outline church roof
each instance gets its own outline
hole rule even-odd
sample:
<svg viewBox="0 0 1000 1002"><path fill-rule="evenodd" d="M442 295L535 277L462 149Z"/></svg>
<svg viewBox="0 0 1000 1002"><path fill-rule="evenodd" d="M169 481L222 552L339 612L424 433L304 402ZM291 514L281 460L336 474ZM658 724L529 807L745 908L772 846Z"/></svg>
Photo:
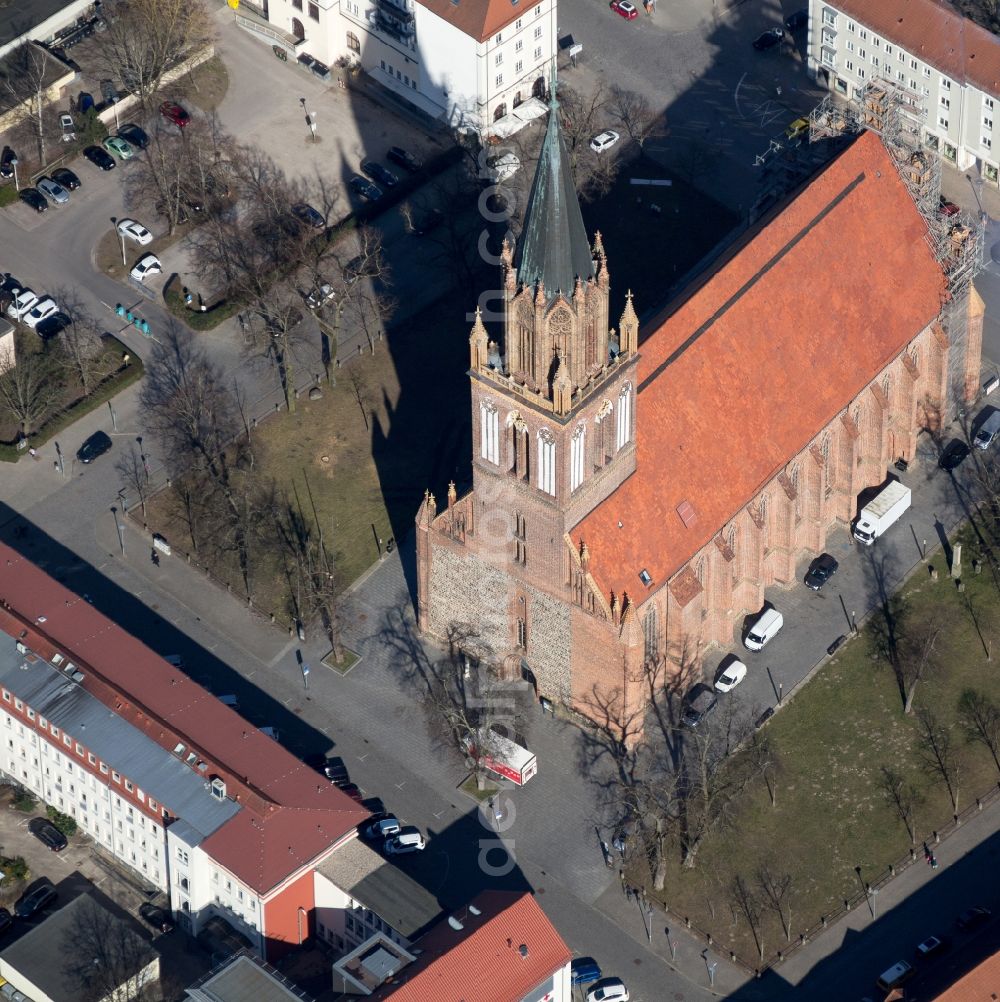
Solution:
<svg viewBox="0 0 1000 1002"><path fill-rule="evenodd" d="M557 104L553 101L527 208L516 261L518 280L528 287L543 281L547 297L552 298L560 289L567 297L572 294L577 276L586 279L594 274L593 258L576 191L570 160L562 134Z"/></svg>
<svg viewBox="0 0 1000 1002"><path fill-rule="evenodd" d="M708 542L882 370L939 313L947 284L925 238L927 229L878 136L865 132L791 203L698 288L666 310L640 349L636 414L637 471L572 530L573 540L589 544L591 572L602 589L642 600L646 591L639 572L649 572L651 590L660 587Z"/></svg>

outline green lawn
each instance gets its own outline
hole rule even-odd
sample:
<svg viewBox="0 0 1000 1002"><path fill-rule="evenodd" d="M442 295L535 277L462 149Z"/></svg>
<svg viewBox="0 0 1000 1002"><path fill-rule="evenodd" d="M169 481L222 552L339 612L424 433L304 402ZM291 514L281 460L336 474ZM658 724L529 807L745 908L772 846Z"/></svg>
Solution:
<svg viewBox="0 0 1000 1002"><path fill-rule="evenodd" d="M898 685L886 661L873 661L870 629L862 629L765 727L780 753L776 806L772 808L763 780L755 783L741 805L733 828L710 835L698 855L695 870L684 870L672 853L662 901L756 966L755 946L745 920L732 921L729 886L736 872L751 880L762 861L792 876L791 906L793 939L841 906L861 888L855 866L867 882L879 878L911 849L905 828L880 789L880 770L884 765L905 776L925 798L915 813L918 842L951 821L952 805L942 780L923 771L917 758L916 718L904 716ZM974 609L987 644L1000 617L1000 596L989 571L966 579L967 591L962 595L944 572L935 584L921 566L901 592L908 607L906 622L918 623L934 613L942 614L946 625L937 645L937 666L918 687L915 706L929 705L947 725L960 749L962 765L960 811L998 782L997 770L986 747L968 743L957 721L957 699L966 686L993 693L995 667L989 662L969 611ZM785 939L775 912L763 919L765 951L769 957L782 948ZM966 532L964 560L967 570L976 552Z"/></svg>

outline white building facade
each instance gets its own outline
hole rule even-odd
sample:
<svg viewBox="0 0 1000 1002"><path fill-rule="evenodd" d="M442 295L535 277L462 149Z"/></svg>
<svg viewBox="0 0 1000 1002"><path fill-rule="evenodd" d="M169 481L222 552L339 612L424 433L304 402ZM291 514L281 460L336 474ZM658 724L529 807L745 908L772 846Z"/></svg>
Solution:
<svg viewBox="0 0 1000 1002"><path fill-rule="evenodd" d="M1000 39L936 0L881 0L876 5L860 0L810 0L808 69L815 80L851 100L872 80L889 80L912 95L920 111L907 113L924 146L938 153L944 161L964 171L977 167L986 183L1000 184L1000 119L994 134L995 102L1000 101Z"/></svg>
<svg viewBox="0 0 1000 1002"><path fill-rule="evenodd" d="M556 52L557 0L545 0L531 5L525 0L381 0L269 0L263 8L250 4L275 28L293 38L293 55L307 54L329 66L351 64L431 118L456 127L484 129L533 96L546 94L551 62Z"/></svg>

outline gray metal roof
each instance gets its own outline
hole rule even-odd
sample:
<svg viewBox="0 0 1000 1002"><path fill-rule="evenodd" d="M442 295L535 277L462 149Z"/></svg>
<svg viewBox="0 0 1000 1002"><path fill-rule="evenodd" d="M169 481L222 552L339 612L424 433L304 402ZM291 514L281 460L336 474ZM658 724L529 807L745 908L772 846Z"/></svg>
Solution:
<svg viewBox="0 0 1000 1002"><path fill-rule="evenodd" d="M244 955L238 957L216 973L212 974L186 990L190 1002L246 1002L251 999L256 1002L309 1002L309 997L281 975L278 971L254 957Z"/></svg>
<svg viewBox="0 0 1000 1002"><path fill-rule="evenodd" d="M558 290L567 296L572 295L576 278L586 279L594 274L593 258L577 195L570 161L561 130L557 103L553 100L550 105L549 119L527 208L516 261L519 281L528 287L543 281L547 299L552 299Z"/></svg>
<svg viewBox="0 0 1000 1002"><path fill-rule="evenodd" d="M355 840L339 848L318 866L317 870L338 887L377 915L408 940L413 940L441 915L442 909L436 898L396 866L389 863L363 842Z"/></svg>
<svg viewBox="0 0 1000 1002"><path fill-rule="evenodd" d="M130 950L122 954L122 962L133 969L125 972L130 976L142 970L159 955L150 944L147 932L130 916L123 917L107 908L89 893L84 893L52 913L36 926L0 953L5 963L51 999L64 1000L79 998L81 994L79 970L73 970L81 961L81 952L72 950L72 943L80 940L82 929L87 937L107 934L118 941L120 933L111 931L117 926L128 930L137 942L134 953ZM20 988L17 978L12 972L7 978Z"/></svg>
<svg viewBox="0 0 1000 1002"><path fill-rule="evenodd" d="M207 789L208 778L157 744L90 694L62 670L38 658L32 660L18 652L12 637L9 643L0 643L0 683L36 711L86 748L204 836L211 834L240 810L239 805L230 800L217 800Z"/></svg>

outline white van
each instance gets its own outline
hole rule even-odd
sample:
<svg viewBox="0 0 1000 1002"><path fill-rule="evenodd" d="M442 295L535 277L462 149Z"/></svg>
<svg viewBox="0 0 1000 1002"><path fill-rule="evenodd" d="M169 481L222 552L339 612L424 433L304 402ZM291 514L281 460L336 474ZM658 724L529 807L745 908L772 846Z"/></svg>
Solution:
<svg viewBox="0 0 1000 1002"><path fill-rule="evenodd" d="M974 440L974 445L981 450L987 450L1000 431L1000 410L994 410L985 421L976 434Z"/></svg>
<svg viewBox="0 0 1000 1002"><path fill-rule="evenodd" d="M913 969L910 964L904 961L899 961L887 970L877 979L876 986L880 991L889 992L905 983L914 973Z"/></svg>
<svg viewBox="0 0 1000 1002"><path fill-rule="evenodd" d="M783 617L775 608L767 608L754 622L751 626L744 641L745 646L749 649L755 651L761 650L781 629L783 625Z"/></svg>

